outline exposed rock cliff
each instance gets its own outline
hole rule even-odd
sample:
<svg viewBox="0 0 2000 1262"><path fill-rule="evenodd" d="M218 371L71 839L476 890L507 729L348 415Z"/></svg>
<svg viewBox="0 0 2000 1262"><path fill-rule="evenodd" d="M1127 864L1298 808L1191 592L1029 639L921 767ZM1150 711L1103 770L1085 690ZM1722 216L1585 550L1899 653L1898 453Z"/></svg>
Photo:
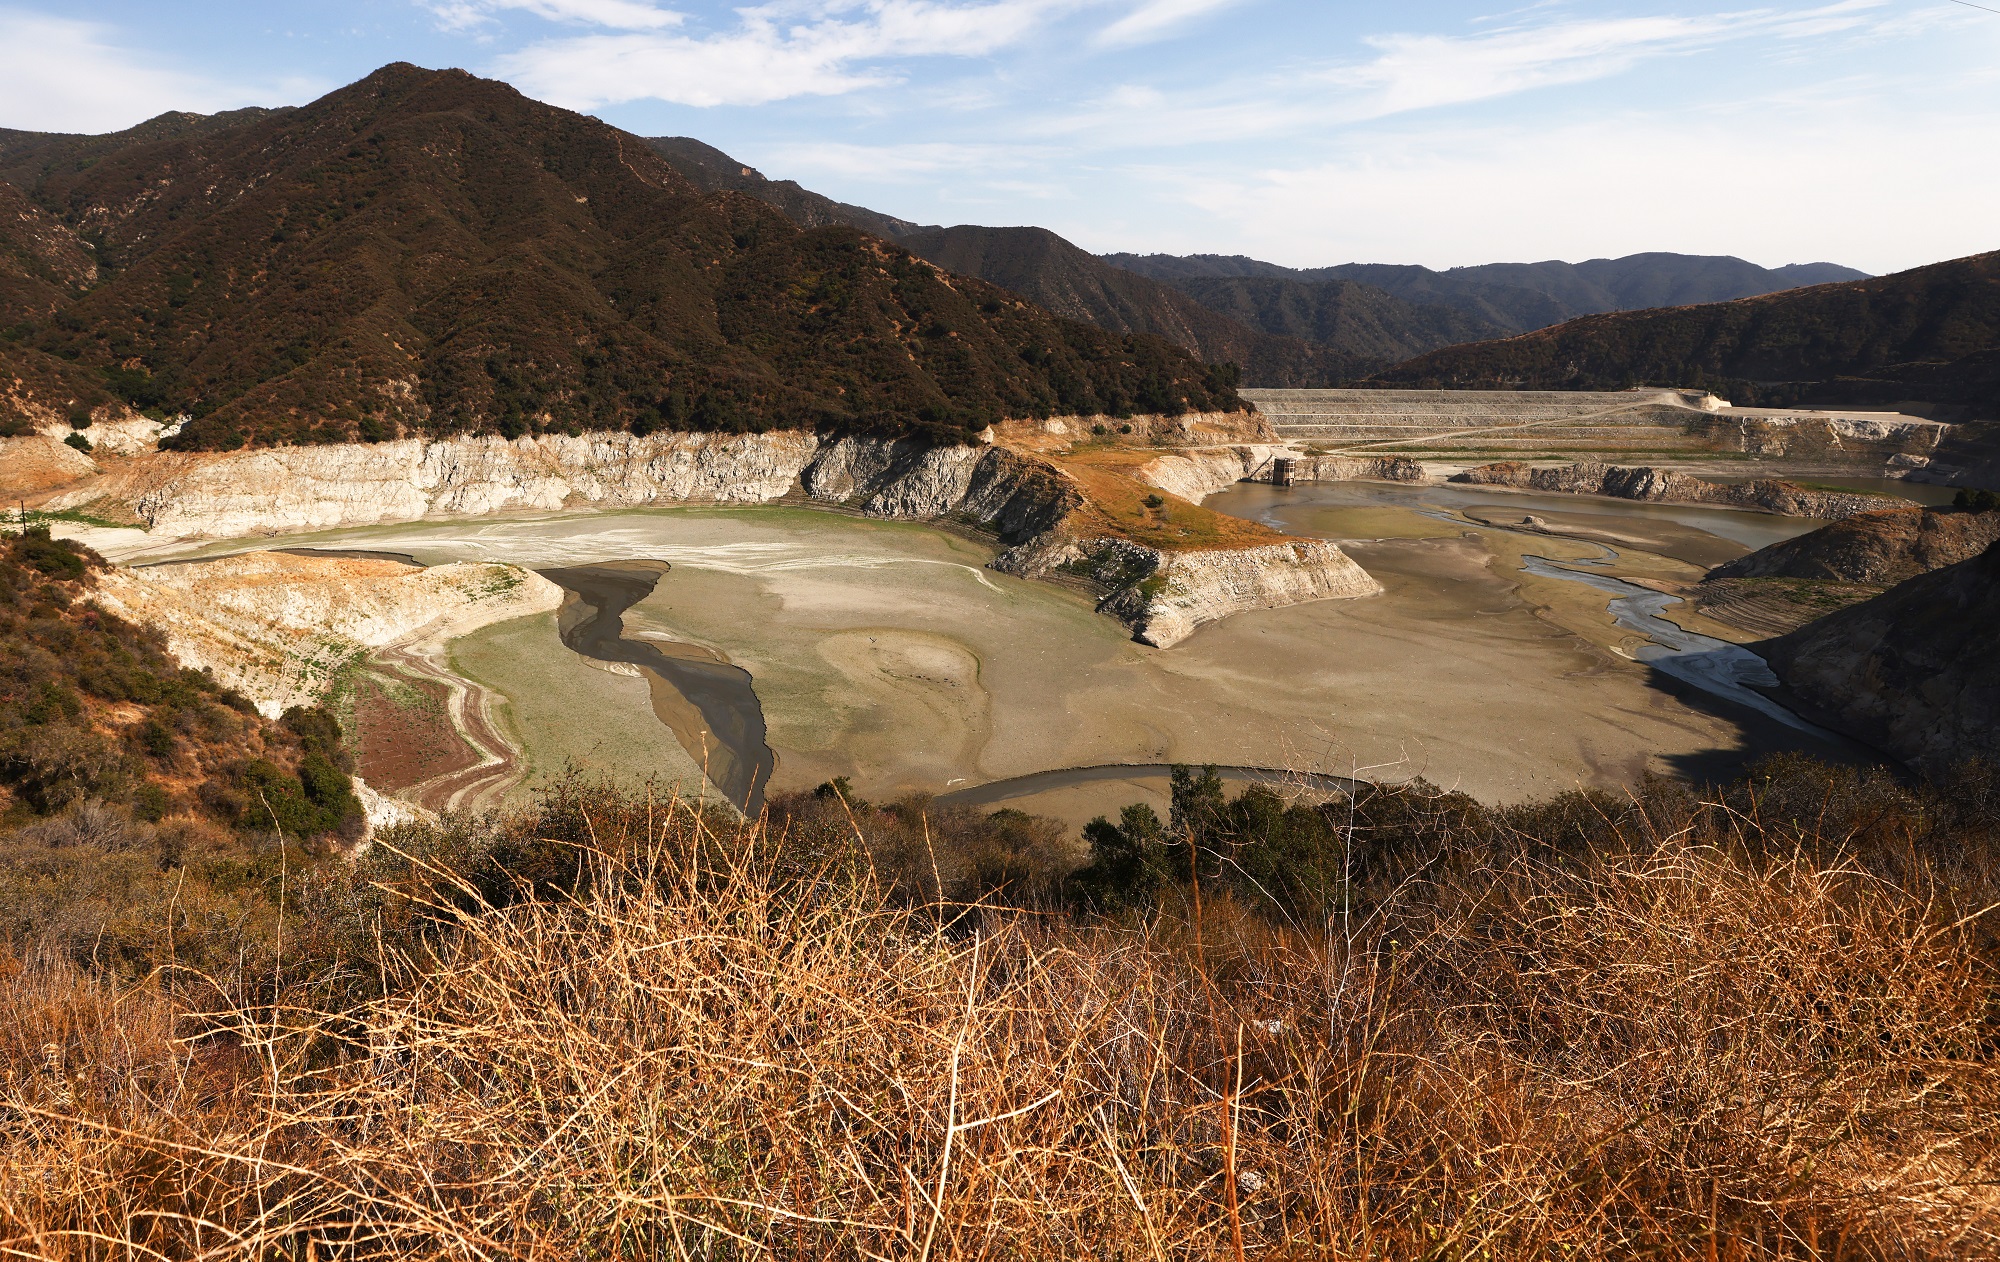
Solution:
<svg viewBox="0 0 2000 1262"><path fill-rule="evenodd" d="M1073 523L1086 498L1074 480L1047 461L1000 446L934 446L921 440L820 436L800 431L754 435L687 434L556 436L505 440L494 437L263 449L222 454L161 453L125 463L50 501L57 507L108 500L124 504L158 534L176 537L244 537L524 510L690 503L760 503L797 493L889 518L955 518L993 531L1004 547L994 567L1028 577L1040 577L1109 543ZM1110 567L1122 580L1100 580L1113 597L1102 606L1152 643L1170 644L1216 612L1269 605L1373 590L1371 581L1328 544L1337 562L1318 549L1241 549L1241 564L1223 565L1213 551L1191 571L1184 609L1149 612L1167 593L1158 583L1140 593L1135 586L1159 570L1167 553L1138 548L1155 559L1144 565ZM1234 481L1248 456L1231 454L1205 465L1187 464L1195 476ZM1272 571L1254 584L1237 572L1247 567ZM1210 570L1224 578L1195 580Z"/></svg>
<svg viewBox="0 0 2000 1262"><path fill-rule="evenodd" d="M1713 569L1709 578L1792 578L1887 586L1973 558L2000 539L2000 512L1973 512L1910 506L1856 514L1806 535L1766 547Z"/></svg>
<svg viewBox="0 0 2000 1262"><path fill-rule="evenodd" d="M1271 463L1276 458L1291 459L1294 479L1299 482L1330 482L1363 479L1419 483L1427 478L1420 463L1400 456L1382 458L1302 455L1291 447L1280 445L1241 445L1169 453L1150 460L1140 468L1140 477L1148 484L1194 502L1247 478L1269 478Z"/></svg>
<svg viewBox="0 0 2000 1262"><path fill-rule="evenodd" d="M698 434L547 436L510 441L489 435L445 440L282 447L224 453L159 453L118 469L50 502L58 509L104 497L124 502L158 534L180 537L243 537L523 510L553 510L587 504L611 507L680 502L759 502L783 496L822 447L810 433L782 432L742 436Z"/></svg>
<svg viewBox="0 0 2000 1262"><path fill-rule="evenodd" d="M1951 424L1897 414L1851 414L1803 411L1793 414L1761 410L1737 409L1687 420L1686 428L1708 440L1717 450L1732 450L1770 458L1810 459L1816 462L1849 463L1877 467L1896 460L1924 462L1954 430Z"/></svg>
<svg viewBox="0 0 2000 1262"><path fill-rule="evenodd" d="M1263 547L1166 553L1121 542L1106 548L1129 566L1150 565L1145 578L1120 588L1101 607L1132 627L1139 641L1164 648L1180 642L1202 625L1249 609L1276 608L1318 600L1360 597L1381 593L1382 587L1333 543L1321 540L1295 540Z"/></svg>
<svg viewBox="0 0 2000 1262"><path fill-rule="evenodd" d="M1822 618L1792 633L1757 646L1788 688L1817 712L1816 718L1924 770L1937 771L1968 755L1992 756L2000 747L2000 544L1973 559L1913 578L1881 596Z"/></svg>
<svg viewBox="0 0 2000 1262"><path fill-rule="evenodd" d="M1451 482L1498 486L1554 493L1599 495L1630 500L1712 504L1797 516L1834 520L1902 505L1902 501L1880 496L1817 491L1779 480L1763 479L1743 484L1719 484L1667 469L1617 466L1588 462L1538 469L1516 461L1480 466L1452 476Z"/></svg>
<svg viewBox="0 0 2000 1262"><path fill-rule="evenodd" d="M562 589L539 575L509 564L461 563L421 568L388 560L259 552L207 561L108 571L101 579L96 598L112 612L166 633L170 651L185 666L212 671L218 680L250 697L267 716L275 717L292 705L317 703L358 654L416 638L459 636L489 623L554 609L561 603Z"/></svg>

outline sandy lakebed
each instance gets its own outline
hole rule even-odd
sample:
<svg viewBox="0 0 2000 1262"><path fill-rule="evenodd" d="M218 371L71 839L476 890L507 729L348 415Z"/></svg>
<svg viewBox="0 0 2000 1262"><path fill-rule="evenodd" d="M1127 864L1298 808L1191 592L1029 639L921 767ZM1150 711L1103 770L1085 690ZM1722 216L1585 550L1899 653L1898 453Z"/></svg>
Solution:
<svg viewBox="0 0 2000 1262"><path fill-rule="evenodd" d="M1137 644L1078 594L986 570L988 550L919 523L870 520L794 507L678 508L381 526L262 541L258 545L402 552L424 563L475 559L512 562L547 571L641 560L669 564L650 593L623 611L623 636L749 671L775 765L769 788L784 792L843 775L871 799L913 790L946 793L1027 777L1009 803L1079 822L1129 801L1163 798L1166 763L1211 763L1396 779L1417 775L1490 801L1511 801L1579 786L1623 787L1649 771L1718 774L1773 748L1823 748L1812 737L1679 685L1633 657L1647 639L1613 623L1602 591L1522 571L1526 556L1585 566L1613 553L1604 543L1480 525L1515 510L1570 513L1662 551L1619 546L1609 575L1688 582L1717 554L1739 554L1759 533L1794 534L1814 524L1718 510L1622 513L1595 501L1541 505L1490 491L1345 485L1284 490L1244 485L1210 498L1209 505L1304 534L1337 538L1387 589L1381 596L1237 614L1164 651ZM564 766L697 786L703 750L663 721L654 687L617 663L591 662L564 647L553 616L490 625L452 645L453 667L495 694L498 721L522 745L528 787ZM1051 787L1037 772L1108 765L1133 767ZM1676 622L1721 639L1745 640L1743 633L1669 610Z"/></svg>

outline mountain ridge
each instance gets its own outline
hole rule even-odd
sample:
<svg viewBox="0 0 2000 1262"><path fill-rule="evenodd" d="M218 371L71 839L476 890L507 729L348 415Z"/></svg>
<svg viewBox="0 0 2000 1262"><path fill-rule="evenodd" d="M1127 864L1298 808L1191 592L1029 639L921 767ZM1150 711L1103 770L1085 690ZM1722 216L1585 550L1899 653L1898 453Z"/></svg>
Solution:
<svg viewBox="0 0 2000 1262"><path fill-rule="evenodd" d="M1580 262L1494 263L1439 270L1413 265L1354 263L1298 270L1244 256L1108 254L1105 261L1192 292L1195 284L1247 280L1312 285L1341 281L1365 283L1409 302L1443 305L1495 326L1496 335L1529 331L1588 314L1731 300L1822 283L1869 278L1864 272L1830 263L1793 264L1767 269L1735 257L1646 252Z"/></svg>
<svg viewBox="0 0 2000 1262"><path fill-rule="evenodd" d="M704 192L641 140L591 118L533 102L504 83L398 63L300 108L204 122L176 115L112 137L9 138L0 171L92 254L105 275L46 319L10 325L7 356L59 374L83 370L134 407L192 416L173 443L190 448L383 438L406 433L808 428L925 434L957 442L1001 418L1062 413L1219 411L1239 408L1228 370L1199 364L1161 338L1116 336L1050 315L987 283L946 273L902 249L841 224L805 230L760 200L734 191Z"/></svg>
<svg viewBox="0 0 2000 1262"><path fill-rule="evenodd" d="M1242 310L1225 310L1170 285L1111 265L1047 229L1033 226L923 225L816 194L792 181L775 181L720 150L690 137L653 137L647 143L702 189L742 191L778 208L804 227L840 222L893 239L943 268L996 283L1059 315L1086 321L1115 334L1150 333L1168 338L1202 360L1238 363L1246 382L1275 387L1331 386L1449 342L1495 335L1502 327L1436 308L1407 303L1359 283L1311 293L1310 314L1274 322L1262 319L1255 299L1246 300Z"/></svg>
<svg viewBox="0 0 2000 1262"><path fill-rule="evenodd" d="M1370 378L1370 384L1426 388L1613 389L1650 382L1713 389L1741 404L1779 406L1813 404L1877 406L1912 401L2000 414L2000 252L1990 252L1860 281L1840 282L1720 303L1588 316L1516 337L1431 351Z"/></svg>

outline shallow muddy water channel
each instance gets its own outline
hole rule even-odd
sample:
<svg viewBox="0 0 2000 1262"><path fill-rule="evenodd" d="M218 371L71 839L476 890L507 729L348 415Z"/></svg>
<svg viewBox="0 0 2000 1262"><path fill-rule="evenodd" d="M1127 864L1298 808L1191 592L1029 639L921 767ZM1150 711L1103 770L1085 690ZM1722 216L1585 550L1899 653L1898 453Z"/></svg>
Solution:
<svg viewBox="0 0 2000 1262"><path fill-rule="evenodd" d="M567 597L558 615L558 633L564 645L587 658L633 667L648 678L654 712L732 805L755 815L776 760L766 741L766 721L750 673L713 651L696 646L655 639L634 639L625 634L623 614L651 594L670 567L661 562L629 561L539 571L564 589Z"/></svg>

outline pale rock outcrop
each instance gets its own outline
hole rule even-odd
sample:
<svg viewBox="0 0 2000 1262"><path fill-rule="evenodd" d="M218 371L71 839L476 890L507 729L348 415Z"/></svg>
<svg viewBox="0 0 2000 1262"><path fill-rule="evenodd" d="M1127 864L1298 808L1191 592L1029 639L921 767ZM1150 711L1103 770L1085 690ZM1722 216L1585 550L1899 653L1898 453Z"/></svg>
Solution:
<svg viewBox="0 0 2000 1262"><path fill-rule="evenodd" d="M358 777L351 777L352 788L361 804L367 827L362 842L363 848L379 829L417 822L435 823L437 819L435 813L409 801L382 793L368 785ZM361 847L357 847L355 853L361 853Z"/></svg>
<svg viewBox="0 0 2000 1262"><path fill-rule="evenodd" d="M90 456L54 438L39 434L0 439L0 497L9 500L25 499L97 473L100 467Z"/></svg>
<svg viewBox="0 0 2000 1262"><path fill-rule="evenodd" d="M1124 542L1120 549L1130 554L1127 563L1152 562L1147 577L1114 593L1101 608L1131 625L1139 641L1165 649L1185 639L1200 626L1246 610L1277 608L1318 600L1361 597L1381 593L1382 587L1334 543L1320 540L1293 540L1254 548L1163 553Z"/></svg>
<svg viewBox="0 0 2000 1262"><path fill-rule="evenodd" d="M67 421L46 422L37 426L38 432L59 442L77 434L88 441L94 451L112 455L132 456L157 451L160 438L172 428L168 424L131 413L125 408L98 408L90 425L79 428Z"/></svg>
<svg viewBox="0 0 2000 1262"><path fill-rule="evenodd" d="M1763 479L1741 484L1717 484L1669 469L1618 466L1587 462L1538 469L1518 462L1503 462L1470 469L1450 477L1450 482L1505 487L1553 493L1598 495L1637 501L1712 504L1827 520L1839 520L1862 513L1903 506L1903 501L1881 496L1813 490L1780 480Z"/></svg>
<svg viewBox="0 0 2000 1262"><path fill-rule="evenodd" d="M1148 484L1194 503L1244 479L1269 479L1273 459L1291 459L1293 480L1308 483L1359 480L1422 482L1427 477L1420 463L1403 457L1362 457L1300 454L1296 449L1281 445L1243 445L1167 453L1140 465L1139 477Z"/></svg>
<svg viewBox="0 0 2000 1262"><path fill-rule="evenodd" d="M260 552L212 560L108 571L100 579L96 599L111 612L165 633L172 654L189 668L211 670L219 680L247 695L268 718L323 698L347 666L369 651L419 638L450 638L498 621L557 608L562 589L544 577L516 566L490 563L458 563L424 568L381 559Z"/></svg>
<svg viewBox="0 0 2000 1262"><path fill-rule="evenodd" d="M1290 455L1290 449L1282 446L1246 445L1167 453L1152 459L1137 468L1139 479L1147 484L1194 503L1264 470L1267 475L1272 457Z"/></svg>

